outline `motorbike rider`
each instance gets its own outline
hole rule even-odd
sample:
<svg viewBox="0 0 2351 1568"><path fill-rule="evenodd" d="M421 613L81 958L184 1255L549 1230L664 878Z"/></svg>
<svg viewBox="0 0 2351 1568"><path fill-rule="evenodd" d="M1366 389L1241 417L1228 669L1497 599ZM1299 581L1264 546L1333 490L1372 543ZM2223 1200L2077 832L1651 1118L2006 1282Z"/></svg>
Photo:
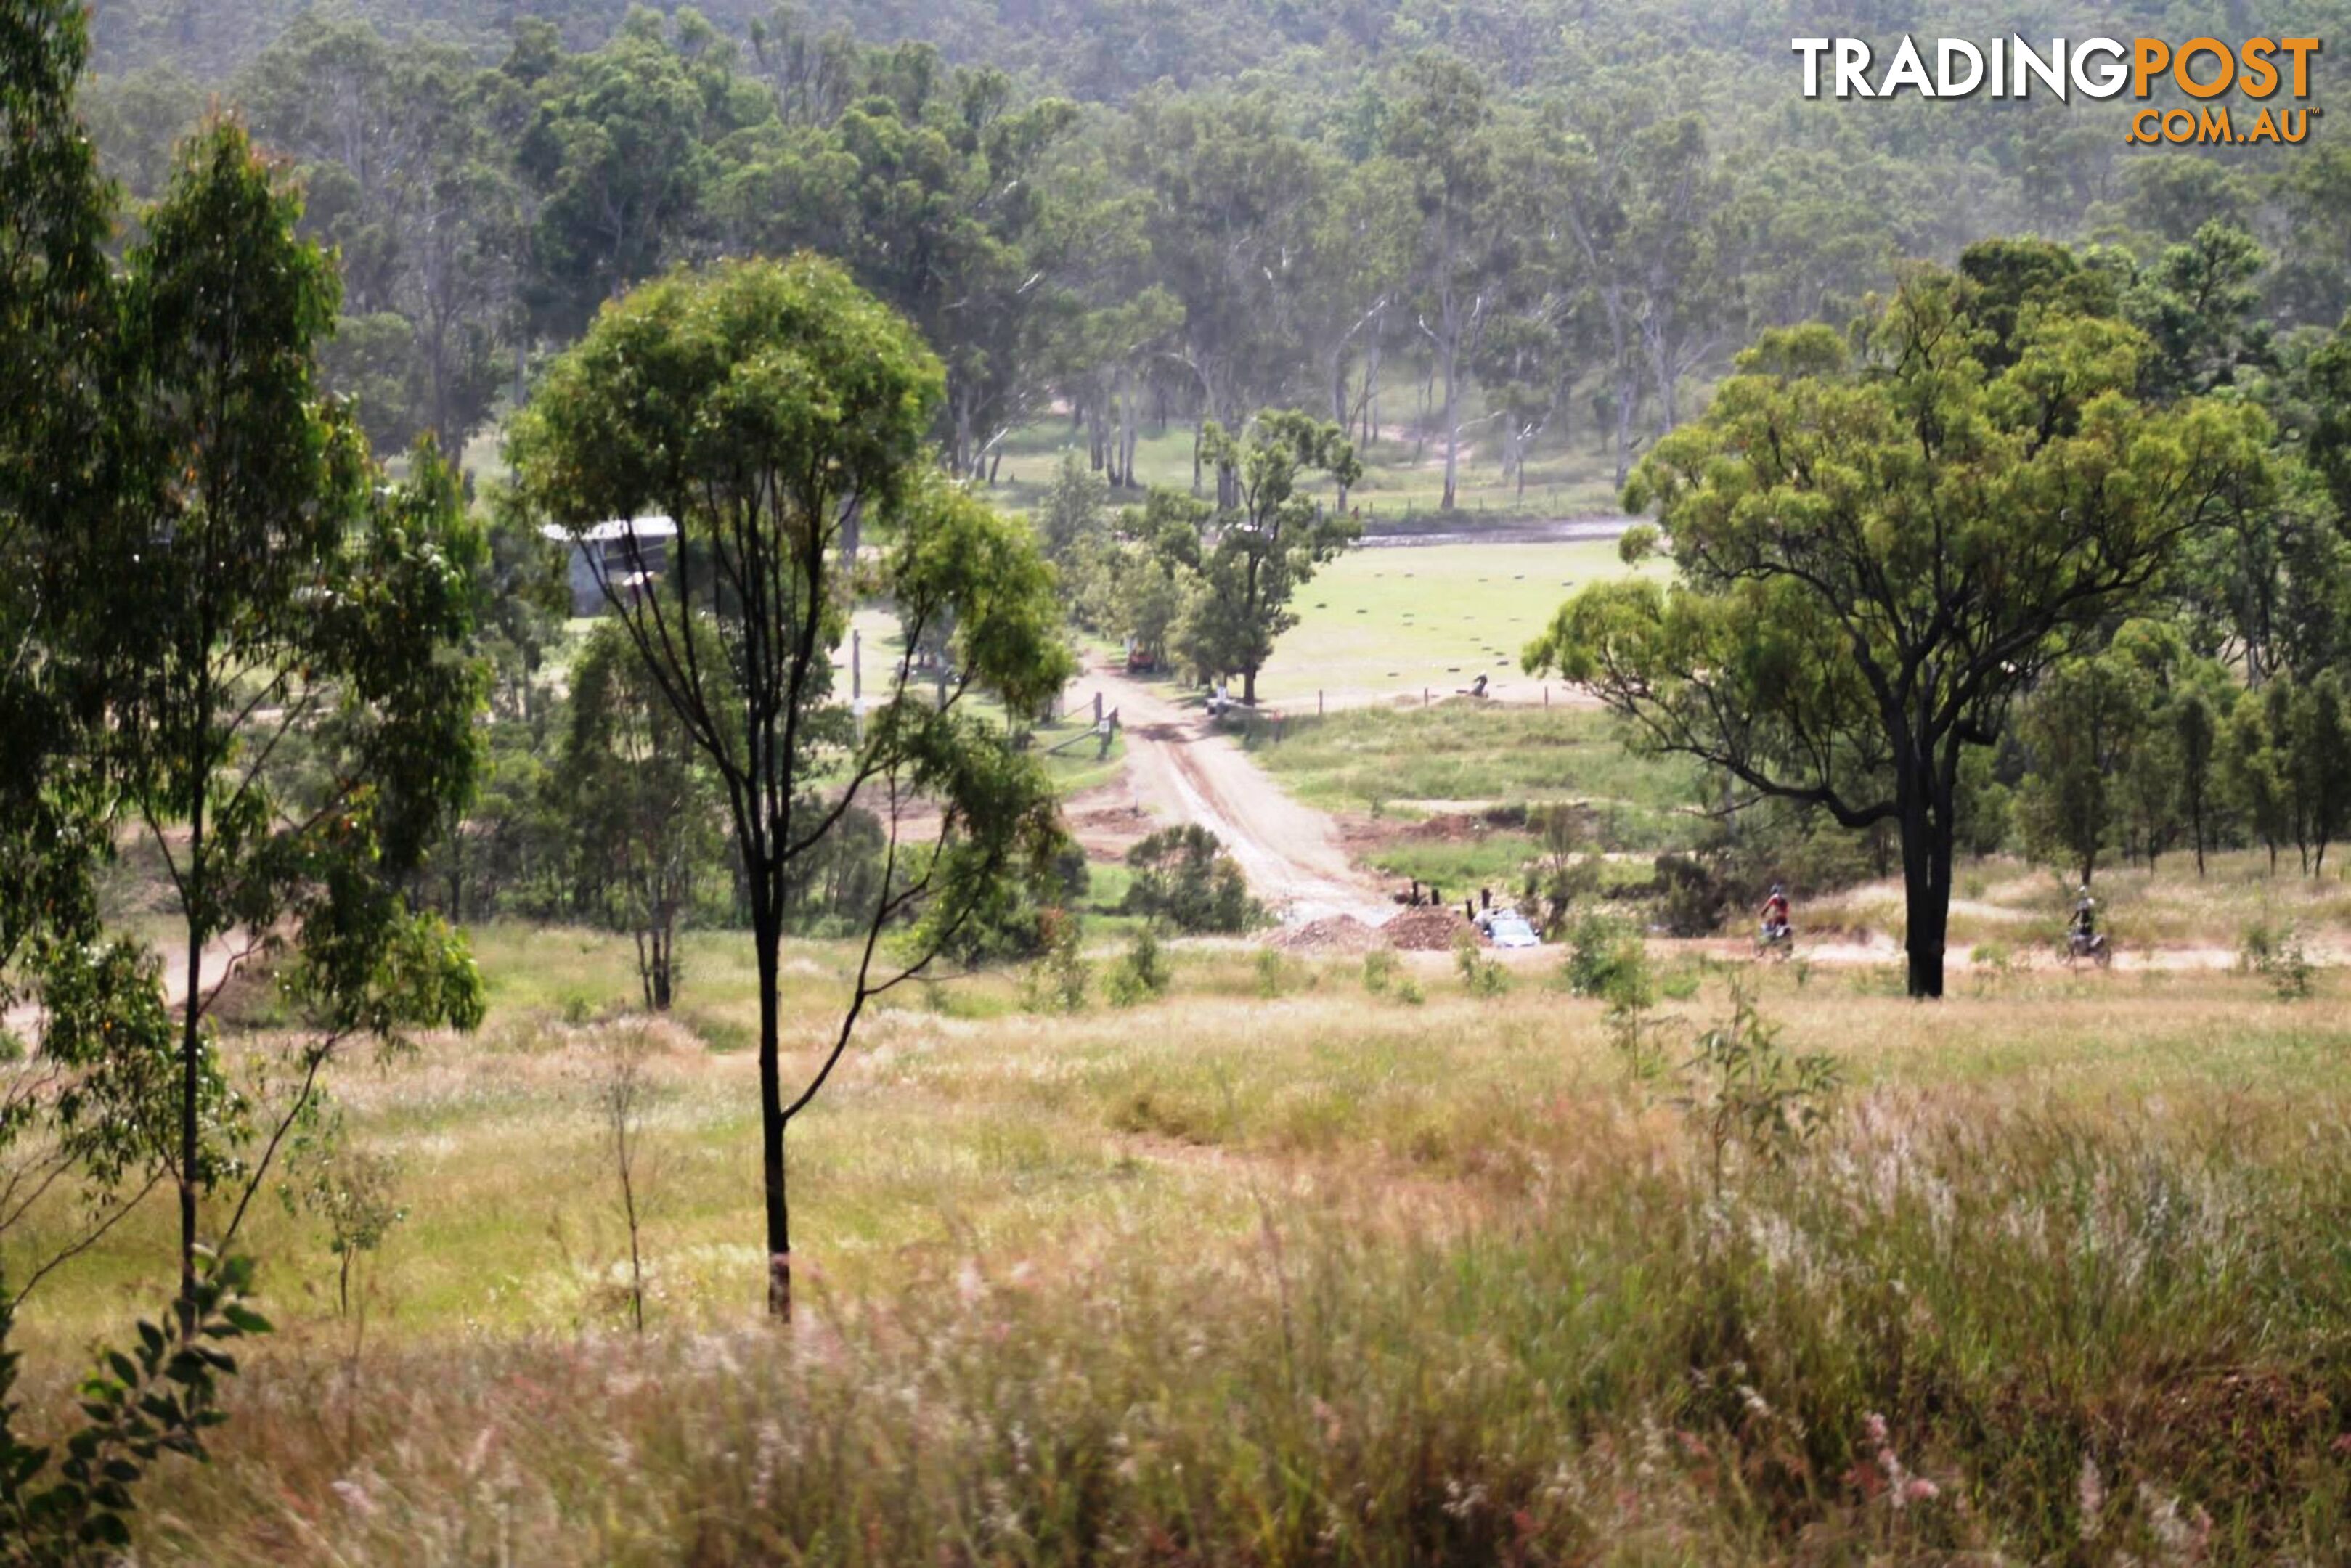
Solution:
<svg viewBox="0 0 2351 1568"><path fill-rule="evenodd" d="M1761 912L1761 924L1767 937L1787 934L1791 928L1790 905L1782 885L1774 883Z"/></svg>
<svg viewBox="0 0 2351 1568"><path fill-rule="evenodd" d="M2078 889L2071 932L2078 943L2086 946L2095 940L2095 903L2088 884L2084 883Z"/></svg>

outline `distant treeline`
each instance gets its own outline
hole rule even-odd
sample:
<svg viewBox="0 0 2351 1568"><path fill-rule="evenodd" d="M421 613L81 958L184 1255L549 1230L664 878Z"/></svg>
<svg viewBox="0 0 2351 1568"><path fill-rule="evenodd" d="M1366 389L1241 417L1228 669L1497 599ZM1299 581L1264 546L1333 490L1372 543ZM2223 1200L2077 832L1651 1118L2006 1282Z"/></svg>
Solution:
<svg viewBox="0 0 2351 1568"><path fill-rule="evenodd" d="M303 176L308 231L340 248L347 292L328 371L385 451L428 429L455 447L525 394L535 361L575 338L601 302L674 262L810 247L838 257L925 333L951 375L939 435L958 473L988 473L998 438L1051 409L1077 422L1099 472L1125 486L1139 427L1299 404L1361 436L1409 422L1440 451L1471 437L1510 468L1572 427L1605 436L1621 474L1761 328L1850 318L1906 256L1949 260L1982 235L2031 234L2114 247L2136 266L2216 219L2261 242L2262 308L2281 340L2340 320L2351 295L2351 154L2329 142L2204 154L2126 148L2123 103L1802 102L1790 36L2242 32L2252 21L2214 7L1781 7L1520 0L841 0L774 11L735 0L668 13L615 5L360 4L340 8L138 0L99 8L97 78L82 99L112 174L141 197L158 190L174 142L213 103L235 108ZM2342 5L2301 5L2260 25L2329 36ZM1382 407L1383 387L1416 383L1411 408Z"/></svg>

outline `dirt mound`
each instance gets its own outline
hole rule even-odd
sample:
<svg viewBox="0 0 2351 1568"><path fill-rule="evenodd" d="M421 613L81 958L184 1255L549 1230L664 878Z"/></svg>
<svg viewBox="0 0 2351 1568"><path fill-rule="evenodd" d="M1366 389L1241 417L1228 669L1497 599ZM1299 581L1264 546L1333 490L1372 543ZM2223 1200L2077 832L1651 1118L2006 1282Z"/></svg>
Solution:
<svg viewBox="0 0 2351 1568"><path fill-rule="evenodd" d="M1282 930L1270 938L1270 945L1282 950L1307 953L1362 954L1387 945L1381 931L1353 916L1343 914L1318 919Z"/></svg>
<svg viewBox="0 0 2351 1568"><path fill-rule="evenodd" d="M1449 907L1426 907L1405 911L1388 921L1381 930L1390 944L1404 951L1444 951L1451 949L1460 934L1466 932L1481 944L1485 941L1472 924Z"/></svg>
<svg viewBox="0 0 2351 1568"><path fill-rule="evenodd" d="M1443 811L1406 826L1400 836L1410 841L1458 842L1478 841L1496 831L1524 831L1528 825L1528 811L1525 806L1497 802L1470 810Z"/></svg>
<svg viewBox="0 0 2351 1568"><path fill-rule="evenodd" d="M1113 862L1122 859L1126 850L1148 835L1155 826L1151 815L1131 803L1108 803L1092 806L1071 802L1065 804L1064 821L1073 839L1096 861Z"/></svg>

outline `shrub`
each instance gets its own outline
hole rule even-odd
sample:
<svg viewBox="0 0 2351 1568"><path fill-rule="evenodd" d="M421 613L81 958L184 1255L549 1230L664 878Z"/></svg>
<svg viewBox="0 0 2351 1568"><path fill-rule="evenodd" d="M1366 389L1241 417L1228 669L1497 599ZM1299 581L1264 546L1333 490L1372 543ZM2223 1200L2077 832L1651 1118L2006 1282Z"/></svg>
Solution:
<svg viewBox="0 0 2351 1568"><path fill-rule="evenodd" d="M1170 981L1169 967L1153 929L1146 925L1138 930L1127 952L1109 970L1104 983L1105 995L1113 1006L1126 1007L1164 995Z"/></svg>
<svg viewBox="0 0 2351 1568"><path fill-rule="evenodd" d="M1254 966L1257 991L1259 996L1269 999L1280 997L1287 988L1288 970L1280 954L1270 947L1259 950Z"/></svg>
<svg viewBox="0 0 2351 1568"><path fill-rule="evenodd" d="M1572 951L1562 976L1573 995L1600 998L1616 1006L1644 1008L1652 1004L1654 990L1646 948L1638 932L1625 921L1592 911L1577 920L1571 936Z"/></svg>
<svg viewBox="0 0 2351 1568"><path fill-rule="evenodd" d="M1249 896L1243 875L1213 833L1196 823L1155 832L1132 847L1126 860L1134 874L1122 907L1124 913L1166 922L1179 932L1237 934L1264 923L1264 910Z"/></svg>
<svg viewBox="0 0 2351 1568"><path fill-rule="evenodd" d="M1023 980L1023 1004L1029 1010L1072 1013L1083 1009L1092 978L1092 966L1081 956L1079 922L1063 910L1045 910L1046 950Z"/></svg>
<svg viewBox="0 0 2351 1568"><path fill-rule="evenodd" d="M1363 968L1363 982L1367 992L1376 995L1384 993L1392 982L1397 971L1398 961L1394 951L1387 948L1376 948L1364 955Z"/></svg>
<svg viewBox="0 0 2351 1568"><path fill-rule="evenodd" d="M2265 921L2258 921L2246 928L2241 937L2239 955L2240 968L2270 980L2280 1000L2304 1000L2312 995L2316 967L2309 957L2298 928L2290 923L2281 927L2273 927Z"/></svg>
<svg viewBox="0 0 2351 1568"><path fill-rule="evenodd" d="M129 1351L104 1349L100 1366L80 1384L78 1423L62 1444L34 1444L16 1426L21 1408L15 1396L21 1354L8 1347L14 1309L0 1297L0 1562L67 1565L126 1561L136 1490L147 1490L155 1466L169 1453L206 1460L205 1433L227 1417L220 1405L221 1379L236 1373L235 1361L218 1345L229 1340L269 1332L269 1322L246 1304L253 1278L248 1259L207 1260L185 1304L193 1324L183 1324L179 1311L138 1325L138 1343Z"/></svg>
<svg viewBox="0 0 2351 1568"><path fill-rule="evenodd" d="M1679 854L1660 855L1655 862L1658 921L1668 934L1677 936L1702 936L1717 931L1730 900L1730 887L1714 866L1697 857Z"/></svg>
<svg viewBox="0 0 2351 1568"><path fill-rule="evenodd" d="M1457 935L1452 946L1456 966L1463 979L1466 991L1473 997L1493 997L1502 995L1508 988L1510 977L1503 965L1497 959L1486 956L1477 937L1470 931L1463 930Z"/></svg>
<svg viewBox="0 0 2351 1568"><path fill-rule="evenodd" d="M1835 1060L1823 1054L1791 1055L1780 1042L1778 1030L1764 1021L1747 991L1733 979L1731 1019L1698 1036L1693 1055L1682 1070L1686 1091L1677 1102L1697 1125L1708 1150L1712 1185L1719 1193L1728 1150L1736 1145L1768 1165L1782 1165L1825 1124L1830 1104L1842 1085Z"/></svg>

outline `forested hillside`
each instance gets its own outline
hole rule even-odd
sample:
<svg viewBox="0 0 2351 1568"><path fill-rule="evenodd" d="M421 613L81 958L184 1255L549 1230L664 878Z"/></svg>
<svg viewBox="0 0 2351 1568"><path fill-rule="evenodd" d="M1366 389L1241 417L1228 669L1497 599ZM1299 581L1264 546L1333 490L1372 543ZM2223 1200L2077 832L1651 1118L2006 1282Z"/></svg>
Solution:
<svg viewBox="0 0 2351 1568"><path fill-rule="evenodd" d="M744 0L664 13L614 4L367 0L346 5L135 0L98 9L97 78L85 100L110 169L136 195L156 190L173 142L212 101L233 106L303 174L308 231L340 247L347 293L329 371L385 448L428 430L456 448L526 394L534 359L574 339L601 302L673 262L809 247L848 260L859 279L909 317L950 365L943 438L958 472L988 474L1005 435L1056 408L1079 422L1099 471L1127 484L1141 432L1298 403L1373 438L1403 431L1451 460L1468 443L1522 476L1527 455L1581 432L1614 483L1645 444L1688 416L1730 354L1764 327L1847 319L1905 256L1949 261L1974 238L2026 233L2106 246L2105 265L2133 276L2213 220L2256 242L2235 252L2286 350L2301 328L2332 328L2351 300L2351 159L2318 129L2310 146L2183 152L2126 146L2125 101L1804 102L1792 35L2061 36L2330 31L2343 6L1920 5L1596 5L1585 0L830 0L775 10Z"/></svg>

